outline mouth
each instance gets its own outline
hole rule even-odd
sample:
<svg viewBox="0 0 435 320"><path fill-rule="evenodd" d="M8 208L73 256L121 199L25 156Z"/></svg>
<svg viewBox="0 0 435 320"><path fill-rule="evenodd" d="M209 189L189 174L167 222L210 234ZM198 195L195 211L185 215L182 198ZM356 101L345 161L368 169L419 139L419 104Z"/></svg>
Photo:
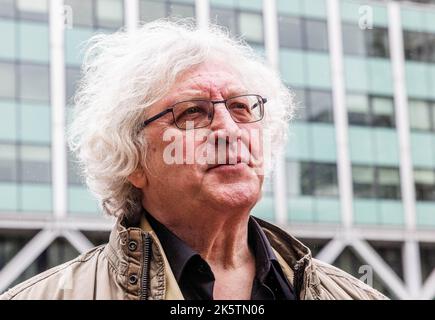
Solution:
<svg viewBox="0 0 435 320"><path fill-rule="evenodd" d="M237 156L235 163L234 161L230 161L228 156L225 162L226 163L219 163L211 165L207 168L207 171L215 170L219 169L220 170L228 169L229 170L239 169L246 165L246 166L250 165L245 161L244 162L241 156Z"/></svg>
<svg viewBox="0 0 435 320"><path fill-rule="evenodd" d="M234 174L242 171L247 165L247 164L240 162L241 163L233 164L223 164L217 165L207 170L207 172L221 173L225 175L225 174L229 176L232 174Z"/></svg>

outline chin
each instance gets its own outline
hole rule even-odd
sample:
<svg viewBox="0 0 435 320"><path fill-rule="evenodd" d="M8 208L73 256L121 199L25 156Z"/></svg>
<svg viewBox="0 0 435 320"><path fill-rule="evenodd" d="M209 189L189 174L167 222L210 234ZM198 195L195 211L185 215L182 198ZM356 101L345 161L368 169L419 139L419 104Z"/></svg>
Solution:
<svg viewBox="0 0 435 320"><path fill-rule="evenodd" d="M253 207L257 202L261 196L261 190L257 187L250 187L238 185L222 185L222 186L212 191L212 196L215 203L225 209L249 209Z"/></svg>

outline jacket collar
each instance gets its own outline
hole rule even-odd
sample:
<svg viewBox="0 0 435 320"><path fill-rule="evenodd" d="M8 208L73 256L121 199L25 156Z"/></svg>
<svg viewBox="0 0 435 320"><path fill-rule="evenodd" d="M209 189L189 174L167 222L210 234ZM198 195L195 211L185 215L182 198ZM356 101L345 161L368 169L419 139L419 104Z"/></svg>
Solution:
<svg viewBox="0 0 435 320"><path fill-rule="evenodd" d="M312 255L310 249L297 239L278 227L259 218L255 218L263 229L272 247L278 254L278 257L285 261L280 262L284 272L288 277L293 272L291 282L300 299L313 298L321 294L319 288L320 281L317 275L315 264L313 262ZM284 262L288 266L283 265ZM287 270L289 266L291 270Z"/></svg>
<svg viewBox="0 0 435 320"><path fill-rule="evenodd" d="M141 226L128 226L125 216L120 216L117 221L111 233L105 252L110 264L115 270L118 275L116 281L125 291L127 296L133 299L140 299L141 285L141 280L143 276L144 246L144 235L152 238L152 257L149 268L151 272L150 299L167 299L171 297L182 299L182 296L161 245L158 239L147 220L143 219ZM262 228L272 247L288 279L301 299L311 296L316 294L319 281L315 271L315 266L312 262L312 256L309 248L283 230L276 226L258 218L254 218ZM134 275L139 278L134 282Z"/></svg>

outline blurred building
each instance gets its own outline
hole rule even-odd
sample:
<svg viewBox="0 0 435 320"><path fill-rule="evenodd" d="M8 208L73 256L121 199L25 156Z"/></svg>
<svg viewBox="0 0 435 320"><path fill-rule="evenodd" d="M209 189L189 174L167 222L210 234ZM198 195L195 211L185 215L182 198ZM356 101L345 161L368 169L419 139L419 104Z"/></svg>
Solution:
<svg viewBox="0 0 435 320"><path fill-rule="evenodd" d="M241 36L281 72L283 81L295 91L298 104L297 116L290 125L291 134L286 153L277 164L275 176L266 183L263 200L256 206L254 214L280 225L309 245L314 255L323 260L332 263L369 282L373 271L373 285L393 298L435 298L435 1L405 2L401 1L300 0L61 0L0 0L0 292L37 273L70 259L94 245L106 242L113 221L103 217L96 204L75 172L74 160L66 151L64 132L72 105L71 97L80 74L82 54L80 44L96 32L112 32L123 26L134 28L137 24L168 16L196 17L199 28L211 21L228 27L235 36Z"/></svg>

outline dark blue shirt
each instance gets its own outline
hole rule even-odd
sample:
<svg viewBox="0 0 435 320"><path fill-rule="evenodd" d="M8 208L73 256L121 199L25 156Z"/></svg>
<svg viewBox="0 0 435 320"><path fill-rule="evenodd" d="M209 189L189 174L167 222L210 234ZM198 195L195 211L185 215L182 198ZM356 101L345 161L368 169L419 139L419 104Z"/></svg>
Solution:
<svg viewBox="0 0 435 320"><path fill-rule="evenodd" d="M213 300L213 288L215 280L214 274L206 261L194 250L148 213L145 214L151 226L156 233L161 243L176 280L185 299L190 300ZM256 270L256 274L253 283L251 295L251 300L295 300L293 289L287 280L266 236L263 231L254 218L250 217L248 227L248 242L251 249L255 256Z"/></svg>

